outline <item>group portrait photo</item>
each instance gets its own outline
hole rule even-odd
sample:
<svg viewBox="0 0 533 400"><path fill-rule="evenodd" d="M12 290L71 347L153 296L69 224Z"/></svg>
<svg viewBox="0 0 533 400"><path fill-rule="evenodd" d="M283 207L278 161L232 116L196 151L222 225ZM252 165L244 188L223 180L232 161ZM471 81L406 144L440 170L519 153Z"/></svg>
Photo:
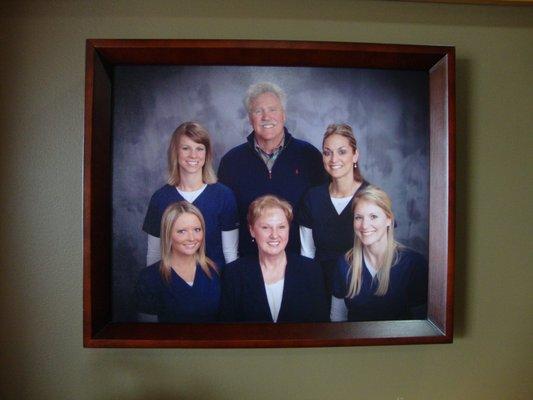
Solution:
<svg viewBox="0 0 533 400"><path fill-rule="evenodd" d="M112 150L112 321L116 322L168 322L172 323L365 321L425 319L427 311L430 189L429 80L426 71L380 69L254 66L207 66L117 65L113 73ZM185 243L175 236L183 222L183 235L192 232Z"/></svg>

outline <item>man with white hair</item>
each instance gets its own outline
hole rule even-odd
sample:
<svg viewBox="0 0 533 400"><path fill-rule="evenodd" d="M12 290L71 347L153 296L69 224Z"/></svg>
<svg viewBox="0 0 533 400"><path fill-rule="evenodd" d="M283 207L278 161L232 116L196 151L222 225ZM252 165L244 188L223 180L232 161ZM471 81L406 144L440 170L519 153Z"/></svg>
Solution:
<svg viewBox="0 0 533 400"><path fill-rule="evenodd" d="M285 127L286 117L286 96L282 89L272 83L264 82L251 85L248 90L244 102L253 131L247 138L247 142L228 151L221 160L218 173L219 180L234 191L238 203L240 224L239 235L239 252L241 256L258 252L253 244L246 221L248 207L257 197L267 194L273 194L288 200L297 214L300 200L309 187L323 183L326 178L323 166L321 153L310 143L294 138ZM293 223L291 229L288 250L299 253L300 246L297 226Z"/></svg>

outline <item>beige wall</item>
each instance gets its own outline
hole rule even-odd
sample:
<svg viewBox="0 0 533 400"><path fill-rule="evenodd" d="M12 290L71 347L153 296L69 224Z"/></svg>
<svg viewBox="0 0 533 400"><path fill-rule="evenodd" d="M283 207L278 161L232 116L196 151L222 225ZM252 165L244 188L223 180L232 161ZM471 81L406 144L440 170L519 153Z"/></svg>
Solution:
<svg viewBox="0 0 533 400"><path fill-rule="evenodd" d="M210 1L197 5L195 1L78 2L64 1L1 2L0 9L0 196L0 369L0 399L235 399L239 398L366 399L533 399L532 308L531 208L533 97L533 8L333 0L234 2ZM456 338L454 344L376 347L252 350L161 350L83 349L82 344L82 169L84 70L85 38L236 38L346 41L454 45L457 52L457 249Z"/></svg>

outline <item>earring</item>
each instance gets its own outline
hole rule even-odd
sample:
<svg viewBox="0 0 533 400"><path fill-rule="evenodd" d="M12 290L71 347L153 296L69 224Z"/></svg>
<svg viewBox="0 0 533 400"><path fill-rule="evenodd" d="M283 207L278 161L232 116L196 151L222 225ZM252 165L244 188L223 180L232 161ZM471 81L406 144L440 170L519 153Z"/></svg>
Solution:
<svg viewBox="0 0 533 400"><path fill-rule="evenodd" d="M357 168L357 164L355 162L353 165L354 169L356 169Z"/></svg>
<svg viewBox="0 0 533 400"><path fill-rule="evenodd" d="M255 238L252 237L251 239L252 243L255 243Z"/></svg>

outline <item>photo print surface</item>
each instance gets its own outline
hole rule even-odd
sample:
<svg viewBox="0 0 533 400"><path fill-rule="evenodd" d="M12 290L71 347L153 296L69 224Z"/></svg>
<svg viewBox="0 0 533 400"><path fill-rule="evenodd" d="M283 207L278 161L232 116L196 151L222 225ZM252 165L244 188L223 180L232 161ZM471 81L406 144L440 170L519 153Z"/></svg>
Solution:
<svg viewBox="0 0 533 400"><path fill-rule="evenodd" d="M333 123L346 123L352 127L358 143L360 168L365 180L384 189L392 199L396 220L395 237L400 242L428 257L429 161L428 76L427 71L342 68L200 66L115 66L113 78L113 136L112 205L113 209L112 278L113 322L135 321L136 317L133 301L133 292L138 273L146 264L147 234L141 229L151 195L167 181L167 149L171 135L178 125L185 121L198 121L210 131L214 149L214 166L216 172L221 158L228 150L244 142L252 130L243 102L247 87L258 82L272 82L281 87L287 95L286 128L295 137L309 142L321 150L322 138L327 126Z"/></svg>

